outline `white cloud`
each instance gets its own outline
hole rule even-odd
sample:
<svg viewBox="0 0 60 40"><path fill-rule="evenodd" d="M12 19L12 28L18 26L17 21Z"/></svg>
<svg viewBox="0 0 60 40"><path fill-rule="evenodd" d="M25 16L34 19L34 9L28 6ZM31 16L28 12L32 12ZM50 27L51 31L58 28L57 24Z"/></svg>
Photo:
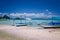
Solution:
<svg viewBox="0 0 60 40"><path fill-rule="evenodd" d="M1 12L0 14L2 14Z"/></svg>
<svg viewBox="0 0 60 40"><path fill-rule="evenodd" d="M50 12L47 14L52 15L52 13Z"/></svg>
<svg viewBox="0 0 60 40"><path fill-rule="evenodd" d="M47 18L52 18L52 15L48 15Z"/></svg>
<svg viewBox="0 0 60 40"><path fill-rule="evenodd" d="M23 16L30 17L35 18L35 17L39 18L43 18L52 17L51 15L47 15L44 13L36 14L32 13L34 14L20 14L16 13L16 14L13 13L9 15L16 17L22 17L20 16L25 17Z"/></svg>
<svg viewBox="0 0 60 40"><path fill-rule="evenodd" d="M10 16L17 17L26 17L24 16L28 17L37 18L51 18L52 17L52 13L50 11L48 14L42 13L36 13L38 14L32 13L24 13L26 14L22 13L11 13Z"/></svg>
<svg viewBox="0 0 60 40"><path fill-rule="evenodd" d="M30 18L26 18L26 20L31 21L29 20L33 20Z"/></svg>
<svg viewBox="0 0 60 40"><path fill-rule="evenodd" d="M20 16L24 14L15 13L17 14L14 13L11 13L10 16L17 16L15 17Z"/></svg>
<svg viewBox="0 0 60 40"><path fill-rule="evenodd" d="M46 16L44 13L38 13L40 14L35 14L35 17L42 18Z"/></svg>
<svg viewBox="0 0 60 40"><path fill-rule="evenodd" d="M45 11L49 11L47 8Z"/></svg>

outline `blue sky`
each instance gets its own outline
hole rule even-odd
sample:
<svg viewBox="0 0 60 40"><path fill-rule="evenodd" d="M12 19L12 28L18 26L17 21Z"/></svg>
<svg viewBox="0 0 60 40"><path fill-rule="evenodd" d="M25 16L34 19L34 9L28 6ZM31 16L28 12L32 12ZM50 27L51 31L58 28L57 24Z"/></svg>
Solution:
<svg viewBox="0 0 60 40"><path fill-rule="evenodd" d="M51 12L55 14L58 14L59 16L60 12L60 0L0 0L0 12L5 13L17 12L24 13L38 13L42 12L47 9Z"/></svg>

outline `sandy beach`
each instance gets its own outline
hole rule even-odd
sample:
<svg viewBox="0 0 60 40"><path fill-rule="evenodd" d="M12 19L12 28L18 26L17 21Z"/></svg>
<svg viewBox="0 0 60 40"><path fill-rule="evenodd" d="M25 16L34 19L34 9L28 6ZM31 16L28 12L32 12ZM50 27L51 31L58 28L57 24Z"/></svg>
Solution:
<svg viewBox="0 0 60 40"><path fill-rule="evenodd" d="M19 27L8 25L0 25L0 40L60 40L60 28L54 29L40 29L32 27L24 26Z"/></svg>

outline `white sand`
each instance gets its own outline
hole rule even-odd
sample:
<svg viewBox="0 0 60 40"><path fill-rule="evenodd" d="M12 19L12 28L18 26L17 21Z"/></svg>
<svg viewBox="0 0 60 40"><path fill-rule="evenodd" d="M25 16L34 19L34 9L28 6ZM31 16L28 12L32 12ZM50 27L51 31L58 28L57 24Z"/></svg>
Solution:
<svg viewBox="0 0 60 40"><path fill-rule="evenodd" d="M8 25L0 25L0 30L4 31L8 33L16 36L17 37L23 38L23 40L60 40L60 29L38 29L30 27L25 26L21 27L17 27Z"/></svg>

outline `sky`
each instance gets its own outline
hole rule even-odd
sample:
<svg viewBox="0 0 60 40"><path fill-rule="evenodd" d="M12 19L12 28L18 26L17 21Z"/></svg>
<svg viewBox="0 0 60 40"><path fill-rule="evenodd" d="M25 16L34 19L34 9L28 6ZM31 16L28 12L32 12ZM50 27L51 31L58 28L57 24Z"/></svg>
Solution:
<svg viewBox="0 0 60 40"><path fill-rule="evenodd" d="M52 12L54 14L60 15L60 0L0 0L0 13L17 13L15 12L20 13L37 13L44 12L44 10L49 10L49 12Z"/></svg>

